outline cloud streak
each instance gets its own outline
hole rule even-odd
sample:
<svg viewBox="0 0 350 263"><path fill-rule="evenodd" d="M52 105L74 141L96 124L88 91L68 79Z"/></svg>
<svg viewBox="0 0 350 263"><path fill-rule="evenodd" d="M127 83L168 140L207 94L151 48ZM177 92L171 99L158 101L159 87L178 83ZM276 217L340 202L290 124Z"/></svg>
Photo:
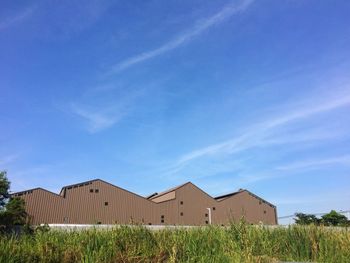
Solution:
<svg viewBox="0 0 350 263"><path fill-rule="evenodd" d="M350 105L350 94L342 94L342 95L326 101L314 103L308 102L307 105L312 104L312 106L305 106L300 110L294 111L283 116L269 120L263 122L246 130L245 133L237 137L223 142L198 149L183 155L179 158L178 165L183 167L186 163L202 157L219 154L230 154L248 149L252 147L263 146L266 142L270 141L265 139L276 129L290 123L312 117L312 116L330 111Z"/></svg>
<svg viewBox="0 0 350 263"><path fill-rule="evenodd" d="M147 93L157 82L149 83L140 88L127 86L120 87L117 85L110 85L100 86L86 91L84 95L77 101L70 103L69 112L85 120L87 124L87 130L91 133L96 133L109 128L117 124L134 111L137 107L136 101L144 97Z"/></svg>
<svg viewBox="0 0 350 263"><path fill-rule="evenodd" d="M115 65L109 73L110 74L117 73L135 65L158 56L166 52L170 51L179 47L190 41L194 38L210 28L222 22L235 14L245 11L251 4L255 0L244 0L239 4L230 4L226 6L214 15L198 22L194 27L173 39L161 46L157 48L137 55L129 58Z"/></svg>
<svg viewBox="0 0 350 263"><path fill-rule="evenodd" d="M350 165L350 155L345 155L343 156L339 156L330 158L314 160L310 160L292 163L287 165L280 166L276 169L285 171L286 170L308 169L317 169L317 168L329 165L335 164L346 165Z"/></svg>
<svg viewBox="0 0 350 263"><path fill-rule="evenodd" d="M23 10L15 15L4 20L5 21L0 22L0 30L5 30L10 27L22 22L31 16L34 11L34 8L28 8L24 10Z"/></svg>
<svg viewBox="0 0 350 263"><path fill-rule="evenodd" d="M111 110L114 112L107 113L103 112L99 112L95 110L88 110L85 106L76 104L72 104L71 107L72 112L82 118L86 120L88 124L88 131L91 133L95 133L110 127L117 123L119 121L126 115L126 111L122 110Z"/></svg>
<svg viewBox="0 0 350 263"><path fill-rule="evenodd" d="M0 166L3 166L13 162L19 158L19 155L17 154L11 154L13 155L9 155L1 158L0 161Z"/></svg>

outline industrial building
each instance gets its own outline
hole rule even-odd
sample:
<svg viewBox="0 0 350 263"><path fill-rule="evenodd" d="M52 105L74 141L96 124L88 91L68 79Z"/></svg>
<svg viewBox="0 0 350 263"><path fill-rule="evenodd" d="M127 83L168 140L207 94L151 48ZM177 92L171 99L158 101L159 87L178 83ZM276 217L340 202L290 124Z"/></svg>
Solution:
<svg viewBox="0 0 350 263"><path fill-rule="evenodd" d="M243 217L248 222L254 224L262 223L272 225L277 223L277 216L276 207L263 199L244 189L226 195L215 197L211 196L190 182L184 184L160 193L155 193L147 197L143 197L99 179L93 180L63 187L59 194L54 193L41 188L37 188L12 194L13 197L24 198L26 211L32 224L46 223L51 224L128 224L165 225L201 225L214 224L225 225L233 220L237 221Z"/></svg>

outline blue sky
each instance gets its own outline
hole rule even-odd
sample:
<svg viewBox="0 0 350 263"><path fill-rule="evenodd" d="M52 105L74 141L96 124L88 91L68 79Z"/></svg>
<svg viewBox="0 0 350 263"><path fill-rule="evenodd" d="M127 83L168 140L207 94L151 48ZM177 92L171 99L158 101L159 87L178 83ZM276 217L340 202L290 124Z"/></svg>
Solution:
<svg viewBox="0 0 350 263"><path fill-rule="evenodd" d="M13 192L40 186L56 192L64 185L99 178L144 195L186 182L191 181L212 195L224 194L242 187L248 189L277 205L280 217L299 211L311 213L338 210L349 210L350 192L350 30L350 1L288 0L192 1L93 1L65 0L61 1L2 1L0 11L0 170L7 170Z"/></svg>

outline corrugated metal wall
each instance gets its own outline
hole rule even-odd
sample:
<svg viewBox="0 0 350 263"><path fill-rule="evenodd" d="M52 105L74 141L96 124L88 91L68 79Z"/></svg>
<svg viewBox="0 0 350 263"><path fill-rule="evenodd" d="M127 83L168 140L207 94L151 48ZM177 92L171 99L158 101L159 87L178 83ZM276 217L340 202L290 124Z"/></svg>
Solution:
<svg viewBox="0 0 350 263"><path fill-rule="evenodd" d="M219 224L226 224L232 220L237 221L244 217L244 219L250 223L257 224L261 222L265 224L277 224L276 219L276 211L274 207L267 203L262 200L255 197L245 190L239 193L228 198L218 202L217 216L216 221Z"/></svg>
<svg viewBox="0 0 350 263"><path fill-rule="evenodd" d="M48 223L93 224L99 223L106 224L127 224L134 223L158 225L166 224L175 225L204 225L209 223L209 213L207 208L211 209L212 224L226 224L232 219L238 220L243 214L248 222L255 223L276 224L276 211L274 207L246 191L240 193L220 201L216 200L191 183L186 184L164 195L157 198L157 203L123 189L110 184L101 180L95 180L67 187L62 191L61 196L42 189L29 190L26 194L22 193L18 196L25 199L27 213L31 216L33 224Z"/></svg>
<svg viewBox="0 0 350 263"><path fill-rule="evenodd" d="M144 198L109 184L102 181L93 181L90 185L69 189L66 192L68 223L87 223L91 224L100 222L109 224L116 223L122 224L133 223L142 223L147 224L155 221L154 208L154 203Z"/></svg>
<svg viewBox="0 0 350 263"><path fill-rule="evenodd" d="M39 189L35 189L28 191L24 194L18 197L25 199L26 212L29 214L31 223L35 224L44 223L42 222L51 223L57 222L58 223L63 223L64 206L65 200L60 196L40 188Z"/></svg>

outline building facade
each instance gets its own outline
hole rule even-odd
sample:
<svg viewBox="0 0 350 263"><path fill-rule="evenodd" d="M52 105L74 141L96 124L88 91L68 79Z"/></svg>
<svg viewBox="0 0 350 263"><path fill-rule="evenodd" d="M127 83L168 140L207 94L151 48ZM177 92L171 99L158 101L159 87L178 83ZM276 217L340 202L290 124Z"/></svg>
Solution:
<svg viewBox="0 0 350 263"><path fill-rule="evenodd" d="M222 196L212 197L190 182L184 184L160 193L155 193L147 197L141 196L99 179L63 187L59 194L54 193L41 188L37 188L12 194L13 197L24 198L26 211L32 224L46 223L51 224L125 224L168 225L199 225L214 224L225 225L233 221L239 220L243 217L248 222L252 224L262 223L272 225L277 223L277 214L276 207L263 199L244 189Z"/></svg>

